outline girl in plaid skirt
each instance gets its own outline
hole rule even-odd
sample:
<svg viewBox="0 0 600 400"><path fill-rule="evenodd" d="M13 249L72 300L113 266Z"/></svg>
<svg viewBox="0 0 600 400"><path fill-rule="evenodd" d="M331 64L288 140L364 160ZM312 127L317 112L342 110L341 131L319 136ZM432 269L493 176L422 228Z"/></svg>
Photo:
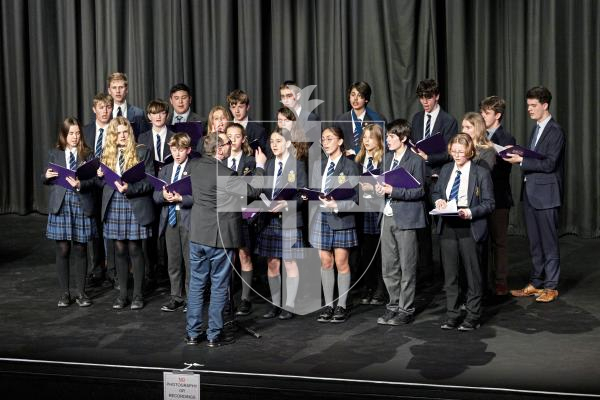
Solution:
<svg viewBox="0 0 600 400"><path fill-rule="evenodd" d="M93 217L94 207L92 193L80 191L81 185L78 178L66 177L67 185L63 186L57 184L58 171L49 167L43 176L43 184L51 185L49 199L47 233L48 238L56 241L56 267L61 293L58 303L58 307L67 307L72 303L69 286L70 264L70 253L73 248L74 262L77 279L77 289L78 293L75 300L80 307L86 307L92 304L85 292L85 285L87 253L87 244L96 234L96 226ZM81 133L81 127L77 119L70 117L63 121L58 137L56 147L49 152L49 162L75 171L78 166L94 156L85 143Z"/></svg>
<svg viewBox="0 0 600 400"><path fill-rule="evenodd" d="M97 180L103 188L102 203L102 217L104 225L104 238L114 241L116 254L116 265L117 273L120 284L120 293L113 303L113 309L123 309L127 304L127 285L130 261L133 269L134 283L133 300L131 304L131 309L136 310L144 307L142 292L145 265L142 249L142 241L152 235L151 224L154 218L154 208L152 199L153 187L146 178L134 182L117 181L113 183L117 190L103 179ZM110 123L107 129L107 139L101 162L121 176L128 169L143 161L146 173L150 174L154 172L152 152L145 146L136 144L132 128L128 120L123 117L115 117ZM98 169L98 178L104 178L103 169Z"/></svg>
<svg viewBox="0 0 600 400"><path fill-rule="evenodd" d="M329 197L321 197L319 207L313 207L311 215L316 217L316 222L312 224L310 239L312 246L320 250L321 268L321 276L325 301L325 307L318 318L318 322L332 322L336 323L345 322L348 316L346 301L351 281L349 261L350 248L358 245L354 214L350 212L354 207L358 199L358 193L355 185L358 185L358 167L353 161L344 156L344 136L342 130L337 127L329 127L322 132L321 143L327 158L321 161L321 165L315 166L312 183L319 184L322 193L327 194L339 186L349 184L355 187L354 197L347 200L338 201ZM333 310L333 296L335 283L334 270L334 262L338 272L337 283L339 296L337 306Z"/></svg>

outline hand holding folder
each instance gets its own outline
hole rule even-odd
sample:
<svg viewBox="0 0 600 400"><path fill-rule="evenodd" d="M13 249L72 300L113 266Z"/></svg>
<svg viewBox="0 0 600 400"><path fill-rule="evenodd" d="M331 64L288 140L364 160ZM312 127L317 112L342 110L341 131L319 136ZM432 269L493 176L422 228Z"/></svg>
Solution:
<svg viewBox="0 0 600 400"><path fill-rule="evenodd" d="M366 182L374 185L378 184L382 185L386 184L398 188L413 189L421 187L421 183L402 167L398 167L398 168L388 171L380 175L376 175L371 172L366 173L371 175L370 180L367 176Z"/></svg>
<svg viewBox="0 0 600 400"><path fill-rule="evenodd" d="M326 193L321 192L320 190L316 190L307 188L302 188L301 191L302 195L309 200L318 201L322 199L331 201L332 200L338 201L352 199L356 192L354 187L349 184L345 183Z"/></svg>
<svg viewBox="0 0 600 400"><path fill-rule="evenodd" d="M183 196L192 194L191 177L187 176L177 181L170 184L150 174L146 173L146 177L153 186L155 191L162 191L163 187L167 192L173 193L177 193Z"/></svg>
<svg viewBox="0 0 600 400"><path fill-rule="evenodd" d="M93 178L96 174L100 162L98 158L93 159L88 161L81 165L74 171L54 163L48 163L48 169L50 169L58 174L50 183L64 187L72 191L74 188L67 179L68 178L83 180Z"/></svg>
<svg viewBox="0 0 600 400"><path fill-rule="evenodd" d="M406 143L409 147L417 149L427 154L443 153L447 151L447 145L441 133L437 131L437 133L430 136L415 143L409 140Z"/></svg>
<svg viewBox="0 0 600 400"><path fill-rule="evenodd" d="M124 181L124 183L134 183L138 182L146 177L144 160L140 162L122 173L121 177L114 171L109 167L102 163L100 163L100 168L104 176L104 181L115 190L120 191L118 186L114 183L117 182L122 186Z"/></svg>
<svg viewBox="0 0 600 400"><path fill-rule="evenodd" d="M508 146L504 147L496 144L494 144L494 149L499 156L503 158L510 158L512 154L518 155L524 158L530 158L541 159L546 158L541 154L526 148L518 145Z"/></svg>

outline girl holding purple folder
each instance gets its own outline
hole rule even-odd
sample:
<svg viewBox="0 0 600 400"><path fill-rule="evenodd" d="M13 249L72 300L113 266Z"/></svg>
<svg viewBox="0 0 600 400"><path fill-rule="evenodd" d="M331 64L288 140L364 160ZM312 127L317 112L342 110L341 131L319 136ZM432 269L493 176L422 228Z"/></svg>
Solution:
<svg viewBox="0 0 600 400"><path fill-rule="evenodd" d="M133 268L134 282L133 300L131 304L131 310L143 309L144 303L142 292L142 287L144 276L144 258L142 250L142 240L150 237L152 233L151 224L154 219L154 207L152 199L153 187L147 179L143 179L130 183L123 181L108 182L104 179L96 179L103 188L101 213L105 238L114 241L116 254L116 265L117 273L120 284L120 293L113 303L113 309L123 309L127 304L127 285L130 261ZM120 176L128 169L143 161L146 173L150 174L154 172L152 152L145 146L136 144L132 128L128 120L123 117L116 117L109 123L105 148L102 157L101 162ZM104 174L99 167L98 172L98 178L104 178Z"/></svg>
<svg viewBox="0 0 600 400"><path fill-rule="evenodd" d="M93 239L96 235L96 225L93 217L94 205L92 193L80 191L81 184L77 178L67 177L66 181L72 187L68 188L55 184L58 172L48 167L43 176L43 183L50 186L48 213L47 238L56 241L56 267L60 288L62 293L58 302L58 307L66 307L72 304L69 285L70 265L70 256L72 248L77 279L76 283L78 294L74 299L80 307L86 307L92 304L85 292L85 287L87 251L87 242ZM69 169L74 171L80 165L94 156L91 151L85 143L81 133L81 127L77 119L68 116L62 123L55 148L49 151L49 162Z"/></svg>

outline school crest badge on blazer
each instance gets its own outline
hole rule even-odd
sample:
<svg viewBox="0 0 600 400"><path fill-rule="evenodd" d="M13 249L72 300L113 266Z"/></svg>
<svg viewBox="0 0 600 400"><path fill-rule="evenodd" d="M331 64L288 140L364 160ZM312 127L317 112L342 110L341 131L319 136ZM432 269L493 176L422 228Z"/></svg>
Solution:
<svg viewBox="0 0 600 400"><path fill-rule="evenodd" d="M343 171L338 177L338 182L340 185L345 183L346 181L346 177L343 173Z"/></svg>
<svg viewBox="0 0 600 400"><path fill-rule="evenodd" d="M287 179L288 183L294 183L296 180L296 175L294 171L293 170L289 172L288 175Z"/></svg>
<svg viewBox="0 0 600 400"><path fill-rule="evenodd" d="M250 171L250 168L249 167L245 167L243 171L243 175L248 175Z"/></svg>

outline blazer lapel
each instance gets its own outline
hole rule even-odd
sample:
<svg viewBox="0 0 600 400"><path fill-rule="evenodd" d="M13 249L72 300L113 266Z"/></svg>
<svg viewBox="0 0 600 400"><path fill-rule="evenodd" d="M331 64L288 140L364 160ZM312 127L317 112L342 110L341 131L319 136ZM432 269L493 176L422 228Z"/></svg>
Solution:
<svg viewBox="0 0 600 400"><path fill-rule="evenodd" d="M469 206L476 205L472 203L475 189L477 182L477 178L476 167L474 163L471 163L469 175L468 189L467 193L468 199L468 203L467 203Z"/></svg>

